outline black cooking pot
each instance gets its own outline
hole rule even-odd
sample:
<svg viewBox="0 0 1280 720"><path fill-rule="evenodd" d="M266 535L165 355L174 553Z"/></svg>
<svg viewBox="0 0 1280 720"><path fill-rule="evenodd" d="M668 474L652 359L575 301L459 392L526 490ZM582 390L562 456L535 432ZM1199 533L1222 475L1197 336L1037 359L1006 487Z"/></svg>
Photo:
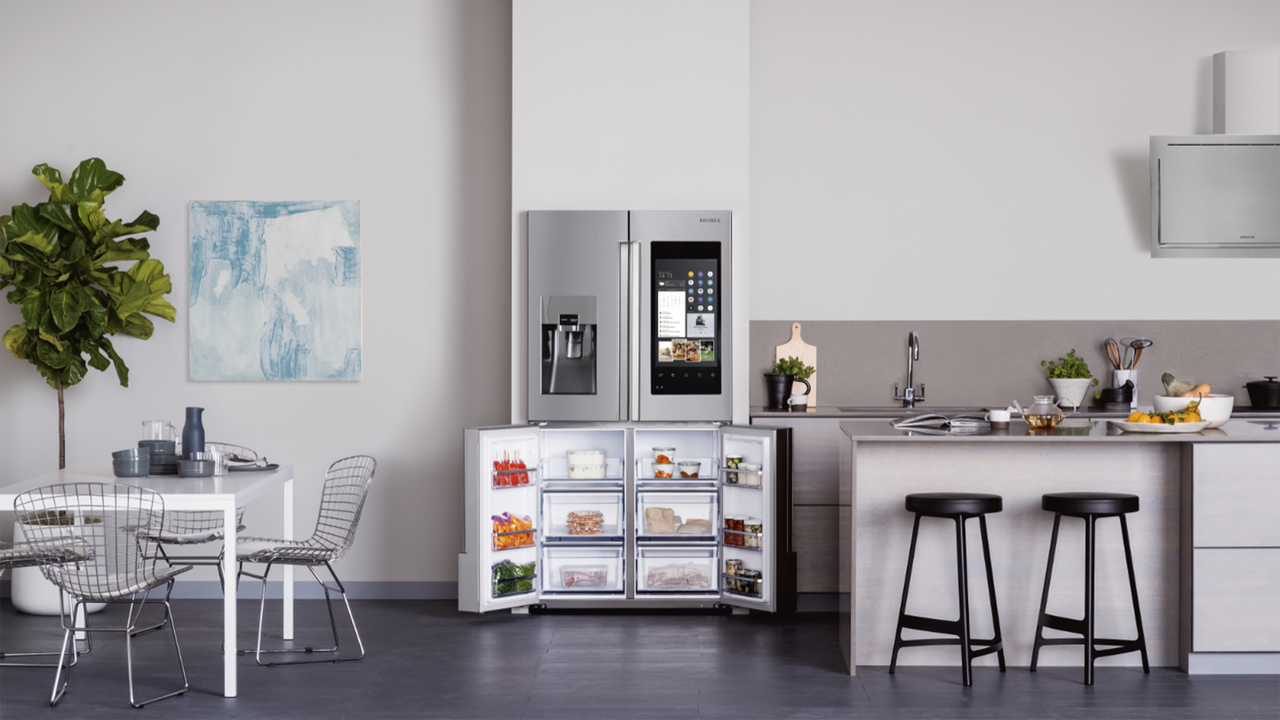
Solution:
<svg viewBox="0 0 1280 720"><path fill-rule="evenodd" d="M1280 382L1276 381L1277 376L1265 376L1266 380L1249 382L1244 386L1249 394L1251 406L1255 409L1280 410Z"/></svg>

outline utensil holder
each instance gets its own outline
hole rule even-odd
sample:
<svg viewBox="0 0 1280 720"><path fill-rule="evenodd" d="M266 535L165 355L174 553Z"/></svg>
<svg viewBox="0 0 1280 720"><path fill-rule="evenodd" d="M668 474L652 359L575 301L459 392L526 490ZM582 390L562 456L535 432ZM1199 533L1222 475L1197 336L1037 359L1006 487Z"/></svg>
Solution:
<svg viewBox="0 0 1280 720"><path fill-rule="evenodd" d="M1136 410L1138 403L1138 395L1137 391L1138 385L1138 374L1135 368L1128 370L1112 370L1113 380L1113 387L1122 387L1126 381L1132 382L1133 386L1133 392L1130 407L1131 411Z"/></svg>

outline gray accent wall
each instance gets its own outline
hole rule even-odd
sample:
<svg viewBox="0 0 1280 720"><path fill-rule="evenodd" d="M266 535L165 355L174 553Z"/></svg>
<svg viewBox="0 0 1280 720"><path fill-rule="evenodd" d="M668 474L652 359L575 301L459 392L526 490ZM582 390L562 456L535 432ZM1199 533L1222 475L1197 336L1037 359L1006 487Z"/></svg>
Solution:
<svg viewBox="0 0 1280 720"><path fill-rule="evenodd" d="M970 406L1003 407L1016 398L1025 405L1035 393L1052 393L1039 362L1059 359L1075 348L1103 387L1111 386L1108 360L1103 346L1107 338L1142 337L1154 341L1139 363L1139 404L1151 405L1153 396L1164 392L1159 378L1166 369L1178 378L1215 385L1214 391L1235 394L1237 407L1249 405L1245 382L1280 373L1280 320L1232 321L805 321L801 319L803 340L817 347L818 400L821 406L893 406L893 384L905 387L908 332L916 330L920 338L919 360L914 363L915 384L926 383L925 401L917 407ZM776 347L791 339L791 321L751 321L751 406L766 404L763 373L773 366Z"/></svg>

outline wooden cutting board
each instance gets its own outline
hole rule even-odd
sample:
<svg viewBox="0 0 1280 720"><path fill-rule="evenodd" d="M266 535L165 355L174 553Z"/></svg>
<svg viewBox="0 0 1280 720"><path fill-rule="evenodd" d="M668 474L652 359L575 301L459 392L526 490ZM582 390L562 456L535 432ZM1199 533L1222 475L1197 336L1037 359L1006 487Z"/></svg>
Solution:
<svg viewBox="0 0 1280 720"><path fill-rule="evenodd" d="M816 347L803 341L801 337L801 325L798 321L791 325L792 335L789 341L781 345L776 346L776 360L782 360L789 357L796 357L804 364L815 368L814 374L807 380L811 387L808 404L811 409L817 405L818 374L817 370ZM806 388L802 383L794 382L791 394L802 394Z"/></svg>

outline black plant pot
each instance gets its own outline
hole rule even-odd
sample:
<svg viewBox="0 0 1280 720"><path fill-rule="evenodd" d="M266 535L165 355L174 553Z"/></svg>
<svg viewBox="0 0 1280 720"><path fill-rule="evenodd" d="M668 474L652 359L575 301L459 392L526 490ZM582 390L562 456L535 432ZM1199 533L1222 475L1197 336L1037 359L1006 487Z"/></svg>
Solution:
<svg viewBox="0 0 1280 720"><path fill-rule="evenodd" d="M765 374L767 393L767 408L773 410L786 410L788 397L791 386L794 381L794 375Z"/></svg>

